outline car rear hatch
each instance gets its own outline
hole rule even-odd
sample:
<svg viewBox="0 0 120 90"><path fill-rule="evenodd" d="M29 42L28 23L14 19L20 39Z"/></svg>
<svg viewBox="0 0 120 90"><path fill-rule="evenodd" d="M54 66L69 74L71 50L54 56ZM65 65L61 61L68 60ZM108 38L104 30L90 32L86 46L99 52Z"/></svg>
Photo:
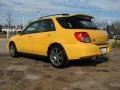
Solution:
<svg viewBox="0 0 120 90"><path fill-rule="evenodd" d="M108 36L106 31L101 30L100 31L92 20L94 18L91 16L77 14L77 15L70 16L66 17L61 17L57 18L57 20L61 26L65 29L74 32L72 33L76 33L75 34L76 39L80 40L78 39L82 37L81 36L84 38L85 36L85 39L89 39L89 38L91 39L91 43L98 44L100 44L107 43L108 39ZM80 41L82 41L81 39ZM84 33L81 33L82 32Z"/></svg>
<svg viewBox="0 0 120 90"><path fill-rule="evenodd" d="M105 43L108 41L108 36L106 32L101 30L82 30L88 33L90 37L92 43L96 44L100 44Z"/></svg>

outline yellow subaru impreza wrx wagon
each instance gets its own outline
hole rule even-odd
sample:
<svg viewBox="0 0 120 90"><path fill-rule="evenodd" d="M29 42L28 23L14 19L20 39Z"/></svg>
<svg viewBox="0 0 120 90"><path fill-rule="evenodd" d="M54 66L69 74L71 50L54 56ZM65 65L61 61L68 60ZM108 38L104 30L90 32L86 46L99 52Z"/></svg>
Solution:
<svg viewBox="0 0 120 90"><path fill-rule="evenodd" d="M92 21L93 17L88 15L80 14L57 14L55 15L45 16L38 19L39 20L34 21L27 26L24 30L17 35L14 36L10 38L8 46L9 48L9 52L12 57L15 57L19 55L19 53L26 53L38 55L48 56L51 63L54 67L62 67L67 65L70 60L75 60L88 57L95 57L97 56L106 54L110 52L111 50L111 46L108 42L108 36L106 32L102 30L99 30L96 26Z"/></svg>

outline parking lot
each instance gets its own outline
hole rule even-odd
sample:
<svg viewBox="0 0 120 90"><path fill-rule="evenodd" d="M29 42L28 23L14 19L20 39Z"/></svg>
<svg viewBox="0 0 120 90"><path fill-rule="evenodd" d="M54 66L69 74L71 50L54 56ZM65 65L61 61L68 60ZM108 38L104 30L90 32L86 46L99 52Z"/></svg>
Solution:
<svg viewBox="0 0 120 90"><path fill-rule="evenodd" d="M80 60L72 62L71 62L69 67L60 69L55 69L57 68L52 67L48 60L46 58L38 57L34 56L24 55L18 58L14 58L10 57L6 48L6 42L8 42L4 39L0 39L0 90L120 90L120 49L118 48L114 48L110 54L109 53L108 58L100 57L99 59L95 60L84 60L80 61Z"/></svg>

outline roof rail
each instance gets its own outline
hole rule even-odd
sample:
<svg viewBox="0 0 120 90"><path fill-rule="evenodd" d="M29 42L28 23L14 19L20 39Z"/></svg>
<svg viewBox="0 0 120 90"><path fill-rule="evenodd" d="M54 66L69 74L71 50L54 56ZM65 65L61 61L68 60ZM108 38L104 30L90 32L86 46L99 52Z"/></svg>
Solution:
<svg viewBox="0 0 120 90"><path fill-rule="evenodd" d="M61 15L65 16L70 14L65 13L63 14L57 14L45 16L38 18L40 19L45 17L54 16Z"/></svg>

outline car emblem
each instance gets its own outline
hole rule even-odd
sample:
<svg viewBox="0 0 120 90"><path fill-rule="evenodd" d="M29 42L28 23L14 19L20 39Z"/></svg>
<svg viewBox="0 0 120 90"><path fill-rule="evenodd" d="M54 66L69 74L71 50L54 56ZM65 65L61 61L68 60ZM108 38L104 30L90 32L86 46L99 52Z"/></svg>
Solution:
<svg viewBox="0 0 120 90"><path fill-rule="evenodd" d="M92 39L92 41L97 41L94 39Z"/></svg>
<svg viewBox="0 0 120 90"><path fill-rule="evenodd" d="M101 42L103 41L98 41Z"/></svg>

